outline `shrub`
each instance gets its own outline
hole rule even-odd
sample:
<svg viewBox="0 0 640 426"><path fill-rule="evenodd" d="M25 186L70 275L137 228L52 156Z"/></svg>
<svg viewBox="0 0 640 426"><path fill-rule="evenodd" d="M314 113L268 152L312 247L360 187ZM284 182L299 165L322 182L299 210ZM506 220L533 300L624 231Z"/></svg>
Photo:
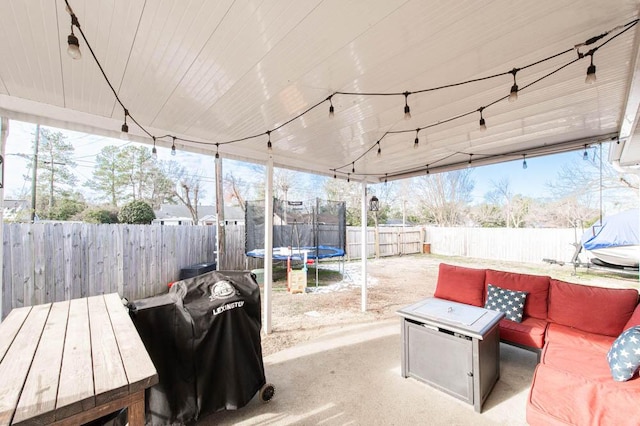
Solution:
<svg viewBox="0 0 640 426"><path fill-rule="evenodd" d="M150 224L155 217L152 207L147 203L143 201L133 201L123 206L118 215L118 219L121 223L134 224Z"/></svg>

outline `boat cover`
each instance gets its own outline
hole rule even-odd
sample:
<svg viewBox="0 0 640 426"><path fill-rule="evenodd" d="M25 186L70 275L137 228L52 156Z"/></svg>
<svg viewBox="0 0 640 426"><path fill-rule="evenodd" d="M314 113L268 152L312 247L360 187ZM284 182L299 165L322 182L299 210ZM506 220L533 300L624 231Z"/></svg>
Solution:
<svg viewBox="0 0 640 426"><path fill-rule="evenodd" d="M640 210L633 209L602 218L602 225L599 220L585 232L582 237L582 244L585 250L594 250L612 247L640 245Z"/></svg>
<svg viewBox="0 0 640 426"><path fill-rule="evenodd" d="M135 301L129 306L132 319L158 372L159 383L146 391L146 425L190 424L208 414L221 410L233 410L245 406L265 383L260 331L261 327L260 291L254 275L247 271L214 271L174 283L168 294Z"/></svg>

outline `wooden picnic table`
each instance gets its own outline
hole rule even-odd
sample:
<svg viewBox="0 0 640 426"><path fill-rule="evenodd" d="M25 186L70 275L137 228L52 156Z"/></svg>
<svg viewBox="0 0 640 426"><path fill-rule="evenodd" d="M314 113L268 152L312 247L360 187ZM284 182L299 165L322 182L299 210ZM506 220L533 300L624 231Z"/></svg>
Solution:
<svg viewBox="0 0 640 426"><path fill-rule="evenodd" d="M35 424L80 425L128 406L129 425L144 425L144 390L158 382L156 370L130 318L117 293L105 295L13 309L0 326L0 425Z"/></svg>

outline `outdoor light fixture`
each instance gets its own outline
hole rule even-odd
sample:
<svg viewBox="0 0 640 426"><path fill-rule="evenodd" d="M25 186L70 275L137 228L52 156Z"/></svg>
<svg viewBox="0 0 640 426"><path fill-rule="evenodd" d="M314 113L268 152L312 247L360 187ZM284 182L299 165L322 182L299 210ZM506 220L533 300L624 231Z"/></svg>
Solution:
<svg viewBox="0 0 640 426"><path fill-rule="evenodd" d="M591 59L590 65L587 70L586 78L585 79L585 83L590 84L592 84L596 82L596 67L593 63L593 53L591 53L590 56L590 61Z"/></svg>
<svg viewBox="0 0 640 426"><path fill-rule="evenodd" d="M484 107L480 107L478 110L480 114L479 127L480 131L483 132L487 129L485 120L483 116L483 113Z"/></svg>
<svg viewBox="0 0 640 426"><path fill-rule="evenodd" d="M469 158L467 166L467 168L470 168L472 164L472 158L473 154L469 154Z"/></svg>
<svg viewBox="0 0 640 426"><path fill-rule="evenodd" d="M387 184L387 173L385 173L385 177L384 181L385 187Z"/></svg>
<svg viewBox="0 0 640 426"><path fill-rule="evenodd" d="M172 138L171 155L174 156L176 155L176 151L175 142L176 138L175 136L173 137Z"/></svg>
<svg viewBox="0 0 640 426"><path fill-rule="evenodd" d="M369 202L369 210L373 212L375 212L379 211L379 202L378 198L374 195L375 196L372 196Z"/></svg>
<svg viewBox="0 0 640 426"><path fill-rule="evenodd" d="M156 137L154 136L152 137L153 141L152 155L154 159L157 159L156 139Z"/></svg>
<svg viewBox="0 0 640 426"><path fill-rule="evenodd" d="M350 175L351 174L347 173L347 181L349 184L350 180Z"/></svg>
<svg viewBox="0 0 640 426"><path fill-rule="evenodd" d="M352 173L355 173L355 162L352 162Z"/></svg>
<svg viewBox="0 0 640 426"><path fill-rule="evenodd" d="M337 179L337 175L334 171L333 178L336 179Z"/></svg>
<svg viewBox="0 0 640 426"><path fill-rule="evenodd" d="M523 154L523 162L522 167L523 169L527 169L528 165L527 167L526 156L526 154Z"/></svg>
<svg viewBox="0 0 640 426"><path fill-rule="evenodd" d="M413 148L416 149L417 149L419 145L419 141L418 134L420 129L416 129L416 136L414 142Z"/></svg>
<svg viewBox="0 0 640 426"><path fill-rule="evenodd" d="M515 68L510 72L512 73L514 82L511 88L509 97L508 98L509 102L515 102L518 98L518 86L516 82L516 73L520 70L516 68Z"/></svg>
<svg viewBox="0 0 640 426"><path fill-rule="evenodd" d="M430 173L429 168L429 164L427 164L426 167L426 175L429 175Z"/></svg>
<svg viewBox="0 0 640 426"><path fill-rule="evenodd" d="M403 93L405 97L404 117L405 120L407 120L411 119L410 106L409 108L408 101L408 97L410 93L408 91Z"/></svg>
<svg viewBox="0 0 640 426"><path fill-rule="evenodd" d="M329 103L330 101L329 113L329 117L332 118L334 117L334 107L332 103L332 95L328 97Z"/></svg>
<svg viewBox="0 0 640 426"><path fill-rule="evenodd" d="M588 160L588 154L587 147L586 143L584 147L583 160L586 161Z"/></svg>
<svg viewBox="0 0 640 426"><path fill-rule="evenodd" d="M121 127L121 131L120 138L124 140L129 140L129 135L128 133L129 129L127 123L128 110L124 108L124 122L122 126Z"/></svg>
<svg viewBox="0 0 640 426"><path fill-rule="evenodd" d="M80 28L80 24L76 17L71 8L67 4L66 10L70 14L71 18L71 34L69 34L67 39L68 45L67 52L71 58L76 60L81 59L82 55L79 46L79 40L75 35L73 29L74 25Z"/></svg>
<svg viewBox="0 0 640 426"><path fill-rule="evenodd" d="M220 158L219 153L219 143L214 144L216 145L216 150L215 159L219 159Z"/></svg>
<svg viewBox="0 0 640 426"><path fill-rule="evenodd" d="M270 135L271 131L267 131L268 138L267 147L268 152L271 153L272 151L272 143L270 139Z"/></svg>
<svg viewBox="0 0 640 426"><path fill-rule="evenodd" d="M378 141L377 145L378 143L377 157L380 158L381 156L381 150L380 143L379 141Z"/></svg>

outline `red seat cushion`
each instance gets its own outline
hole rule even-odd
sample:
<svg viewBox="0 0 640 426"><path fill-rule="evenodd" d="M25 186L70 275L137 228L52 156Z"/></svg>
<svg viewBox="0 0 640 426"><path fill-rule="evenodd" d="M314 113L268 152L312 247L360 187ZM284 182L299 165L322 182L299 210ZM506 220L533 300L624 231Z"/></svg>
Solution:
<svg viewBox="0 0 640 426"><path fill-rule="evenodd" d="M524 318L528 317L532 317L540 319L547 319L547 302L549 291L549 284L550 278L547 276L541 276L492 270L488 268L485 279L486 285L491 284L506 289L522 291L528 292L524 309Z"/></svg>
<svg viewBox="0 0 640 426"><path fill-rule="evenodd" d="M599 335L587 332L570 327L551 323L548 328L546 335L546 345L541 356L541 363L595 380L603 381L612 380L606 356L615 338L610 336Z"/></svg>
<svg viewBox="0 0 640 426"><path fill-rule="evenodd" d="M609 374L601 380L589 379L579 374L575 374L540 362L535 370L528 401L526 419L530 426L564 425L621 426L638 426L637 404L640 399L640 378L633 379L627 382L615 382ZM576 358L580 356L578 352L572 351Z"/></svg>
<svg viewBox="0 0 640 426"><path fill-rule="evenodd" d="M439 271L436 289L434 295L435 297L481 307L484 307L484 297L485 289L484 285L485 277L485 270L457 266L441 263L439 267Z"/></svg>
<svg viewBox="0 0 640 426"><path fill-rule="evenodd" d="M577 284L551 279L549 299L549 321L597 334L617 337L623 330L635 309L638 301L638 292L634 289L618 289L598 287Z"/></svg>
<svg viewBox="0 0 640 426"><path fill-rule="evenodd" d="M502 319L499 324L500 334L500 338L505 341L529 347L542 348L544 344L545 332L547 324L546 320L539 319L537 318L527 317L520 323L505 319Z"/></svg>

